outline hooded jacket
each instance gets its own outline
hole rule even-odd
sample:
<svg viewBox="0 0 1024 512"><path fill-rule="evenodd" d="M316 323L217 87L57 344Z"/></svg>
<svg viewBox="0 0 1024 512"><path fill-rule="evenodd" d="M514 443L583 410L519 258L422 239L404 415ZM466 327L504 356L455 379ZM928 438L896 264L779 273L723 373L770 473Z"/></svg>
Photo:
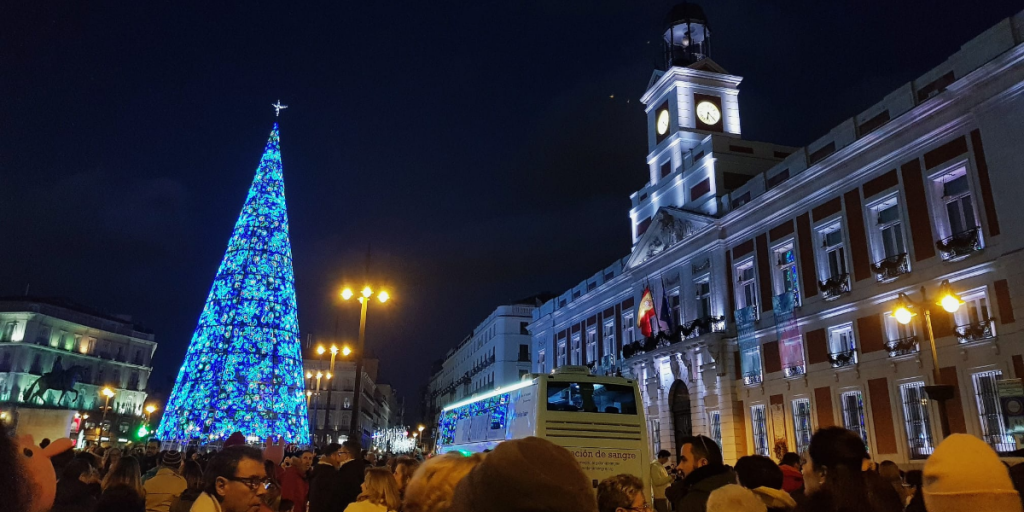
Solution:
<svg viewBox="0 0 1024 512"><path fill-rule="evenodd" d="M737 477L735 473L729 466L706 466L696 469L681 482L681 486L685 489L685 494L677 498L674 504L674 512L706 512L706 504L711 492L723 486L737 483Z"/></svg>
<svg viewBox="0 0 1024 512"><path fill-rule="evenodd" d="M802 488L804 484L802 474L800 470L788 465L780 465L783 475L783 481L782 490L791 493Z"/></svg>
<svg viewBox="0 0 1024 512"><path fill-rule="evenodd" d="M796 509L796 502L786 491L763 486L751 490L755 495L764 502L769 512L784 512Z"/></svg>

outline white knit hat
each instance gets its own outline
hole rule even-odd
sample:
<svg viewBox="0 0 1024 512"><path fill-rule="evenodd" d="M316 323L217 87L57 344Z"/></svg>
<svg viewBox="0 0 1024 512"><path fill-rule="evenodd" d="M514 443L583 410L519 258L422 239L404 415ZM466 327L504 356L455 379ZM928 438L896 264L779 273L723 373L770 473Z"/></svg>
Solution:
<svg viewBox="0 0 1024 512"><path fill-rule="evenodd" d="M992 448L976 437L965 434L953 434L945 439L928 459L923 470L923 494L926 509L930 512L961 512L965 511L1006 512L1022 512L1022 502L1012 483L1008 471Z"/></svg>

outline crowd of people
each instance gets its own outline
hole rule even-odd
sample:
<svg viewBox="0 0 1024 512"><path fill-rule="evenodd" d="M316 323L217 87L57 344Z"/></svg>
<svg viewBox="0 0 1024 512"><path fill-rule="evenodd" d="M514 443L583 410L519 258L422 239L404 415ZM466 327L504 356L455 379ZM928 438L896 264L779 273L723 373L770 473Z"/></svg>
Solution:
<svg viewBox="0 0 1024 512"><path fill-rule="evenodd" d="M743 456L731 467L724 463L720 446L705 435L684 439L671 465L672 453L661 451L650 465L649 483L632 474L618 474L599 481L590 479L570 452L544 439L532 437L500 443L492 452L467 455L451 453L421 461L409 456L377 457L351 442L285 454L283 445L270 443L263 450L247 445L240 434L233 435L218 452L161 450L157 440L127 454L117 448L68 451L50 459L58 476L52 512L468 512L472 511L587 512L789 512L933 512L966 511L1024 512L1016 484L1024 466L1008 467L989 446L976 437L956 433L942 442L919 471L903 471L891 460L875 464L858 434L833 426L815 432L805 455L787 454L777 463L763 456ZM24 507L33 498L18 495L32 490L17 473L16 446L0 431L0 483L7 494L0 502L0 512L46 509Z"/></svg>

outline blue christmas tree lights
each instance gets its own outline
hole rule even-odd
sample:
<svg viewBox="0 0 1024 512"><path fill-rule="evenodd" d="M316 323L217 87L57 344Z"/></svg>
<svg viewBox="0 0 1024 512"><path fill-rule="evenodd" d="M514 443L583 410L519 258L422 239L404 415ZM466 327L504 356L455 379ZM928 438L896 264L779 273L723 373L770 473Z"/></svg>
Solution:
<svg viewBox="0 0 1024 512"><path fill-rule="evenodd" d="M230 239L156 434L163 441L208 443L223 440L236 431L261 441L270 436L282 437L290 443L307 444L309 432L292 262L279 142L279 129L275 123L247 197Z"/></svg>

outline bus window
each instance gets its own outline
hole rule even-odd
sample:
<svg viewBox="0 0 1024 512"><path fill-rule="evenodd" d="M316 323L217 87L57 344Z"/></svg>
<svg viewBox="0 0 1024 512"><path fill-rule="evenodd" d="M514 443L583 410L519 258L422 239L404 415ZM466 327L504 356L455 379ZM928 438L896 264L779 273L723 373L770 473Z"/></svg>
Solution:
<svg viewBox="0 0 1024 512"><path fill-rule="evenodd" d="M636 415L637 411L634 391L631 386L611 384L560 382L548 382L547 411L565 411L599 413Z"/></svg>

